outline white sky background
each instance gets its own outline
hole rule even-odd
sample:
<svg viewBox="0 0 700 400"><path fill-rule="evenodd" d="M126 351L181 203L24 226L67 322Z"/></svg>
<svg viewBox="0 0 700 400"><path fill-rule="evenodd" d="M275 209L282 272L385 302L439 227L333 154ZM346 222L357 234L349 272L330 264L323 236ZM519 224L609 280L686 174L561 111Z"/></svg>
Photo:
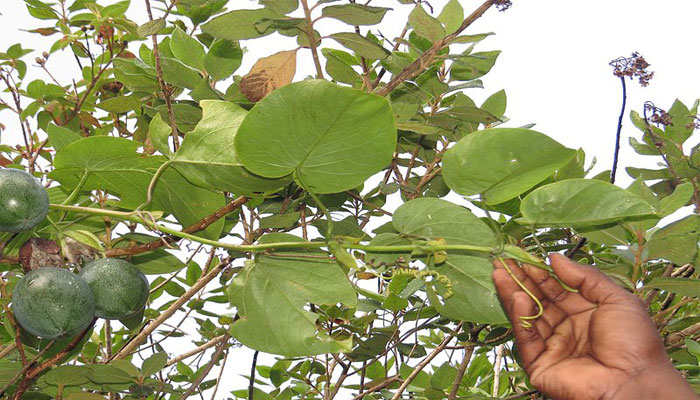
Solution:
<svg viewBox="0 0 700 400"><path fill-rule="evenodd" d="M608 61L638 50L650 64L655 76L648 88L642 88L635 82L628 81L628 105L624 121L618 183L626 186L631 180L624 171L624 166L644 164L654 166L626 145L630 135L640 138L641 134L628 120L629 110L641 111L643 103L649 99L666 110L677 97L689 107L700 95L700 58L697 27L700 14L700 0L598 0L576 1L548 0L514 0L513 6L503 14L492 9L469 29L467 33L496 32L476 46L476 51L503 50L495 66L483 80L485 89L471 89L465 92L479 103L493 93L505 88L508 98L507 116L510 120L505 126L514 127L536 122L535 130L548 134L566 146L573 148L583 147L587 154L587 166L593 155L599 160L594 173L610 168L621 99L619 78L613 76ZM38 52L26 58L28 63L42 51L47 50L58 35L47 38L19 30L48 26L47 22L30 18L22 0L0 0L0 52L17 42ZM265 38L241 43L248 48L238 75L246 74L255 59L296 47L293 39L272 35ZM380 29L385 36L394 38L400 31L411 7L388 0L374 0L371 5L392 7ZM226 388L235 383L230 379L241 373L248 373L251 352L233 349L218 398L225 398ZM79 73L73 58L57 54L51 57L48 66L60 82L66 84ZM0 121L9 128L0 135L1 144L13 144L19 140L17 118L9 111L2 111ZM296 81L314 72L309 51L301 50ZM146 21L144 0L133 0L128 14L140 24ZM346 25L323 21L317 28L323 35L338 29L351 31ZM257 8L257 1L231 0L229 8ZM41 70L30 66L26 82L36 79L48 79ZM466 15L482 2L462 0ZM175 353L194 347L187 340L183 340ZM429 1L438 14L445 0ZM235 389L242 389L246 383L236 378ZM339 47L329 39L324 45ZM225 91L227 83L217 88Z"/></svg>

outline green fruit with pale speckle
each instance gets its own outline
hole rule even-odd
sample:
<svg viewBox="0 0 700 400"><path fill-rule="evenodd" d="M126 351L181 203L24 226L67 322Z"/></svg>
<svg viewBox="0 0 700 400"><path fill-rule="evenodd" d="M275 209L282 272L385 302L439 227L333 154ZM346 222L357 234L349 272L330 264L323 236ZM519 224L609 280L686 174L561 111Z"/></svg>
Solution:
<svg viewBox="0 0 700 400"><path fill-rule="evenodd" d="M121 319L142 310L149 296L149 283L144 274L132 264L124 260L113 258L106 258L90 262L81 270L81 275L92 289L96 305L96 316L106 319Z"/></svg>
<svg viewBox="0 0 700 400"><path fill-rule="evenodd" d="M53 339L64 336L72 336L86 329L94 318L95 304L93 296L89 286L80 276L65 269L51 267L35 269L29 273L18 283L13 292L13 305L14 315L20 326L30 333L45 339Z"/></svg>
<svg viewBox="0 0 700 400"><path fill-rule="evenodd" d="M49 211L49 198L46 190L37 179L22 170L12 169L0 169L0 231L9 232L19 232L28 230L33 228L43 221Z"/></svg>

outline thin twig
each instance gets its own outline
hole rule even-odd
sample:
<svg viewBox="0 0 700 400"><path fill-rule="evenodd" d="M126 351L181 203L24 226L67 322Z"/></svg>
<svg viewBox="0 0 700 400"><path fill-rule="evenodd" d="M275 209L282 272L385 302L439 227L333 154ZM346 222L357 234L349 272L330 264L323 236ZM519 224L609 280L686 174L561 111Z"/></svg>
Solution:
<svg viewBox="0 0 700 400"><path fill-rule="evenodd" d="M401 378L398 374L388 378L382 382L362 392L356 396L350 400L361 400L367 395L385 388L397 381L401 381Z"/></svg>
<svg viewBox="0 0 700 400"><path fill-rule="evenodd" d="M218 346L216 352L212 356L209 363L205 366L204 370L200 372L197 379L192 383L188 389L178 400L184 400L193 394L199 387L202 382L206 377L209 373L213 367L226 346L227 340L223 340ZM228 333L223 336L225 336L229 337Z"/></svg>
<svg viewBox="0 0 700 400"><path fill-rule="evenodd" d="M448 398L448 400L453 400L457 399L457 394L467 368L470 362L475 347L474 343L469 342L464 345L464 355L459 367L451 388Z"/></svg>
<svg viewBox="0 0 700 400"><path fill-rule="evenodd" d="M135 351L143 340L151 334L154 330L168 319L184 304L188 301L220 273L230 263L230 259L214 267L208 274L202 277L188 290L160 315L152 321L140 332L132 340L128 341L125 345L112 359L123 359Z"/></svg>
<svg viewBox="0 0 700 400"><path fill-rule="evenodd" d="M324 79L323 71L319 59L317 45L316 41L316 37L313 26L313 22L311 18L311 12L309 8L307 0L301 0L301 2L307 24L306 32L308 37L309 45L312 55L314 63L316 70L316 74L318 79Z"/></svg>
<svg viewBox="0 0 700 400"><path fill-rule="evenodd" d="M249 400L253 400L254 396L254 387L256 371L257 360L259 352L257 349L254 353L253 358L251 365L251 370L249 379L248 392L248 398Z"/></svg>
<svg viewBox="0 0 700 400"><path fill-rule="evenodd" d="M171 90L164 81L159 51L158 47L157 34L153 34L151 37L153 46L153 54L154 56L157 79L166 104L169 120L172 132L174 152L178 150L180 145L179 140L179 134L172 104L171 94ZM150 0L145 0L149 21L153 21L153 16L150 3ZM171 4L175 4L174 0Z"/></svg>
<svg viewBox="0 0 700 400"><path fill-rule="evenodd" d="M183 360L207 350L208 349L217 345L223 340L227 340L227 335L221 335L191 350L181 354L171 359L167 362L166 366L171 366Z"/></svg>
<svg viewBox="0 0 700 400"><path fill-rule="evenodd" d="M402 394L408 386L417 376L438 354L444 350L444 349L455 336L454 335L450 335L442 341L431 353L416 366L408 377L404 381L390 400L397 400L401 398ZM460 323L454 331L458 331L461 327L462 323Z"/></svg>
<svg viewBox="0 0 700 400"><path fill-rule="evenodd" d="M431 66L436 57L439 52L468 27L477 20L492 6L496 3L496 0L487 0L464 20L459 28L453 33L435 42L433 46L422 54L419 58L406 67L376 93L382 96L386 96L398 86L405 81L411 79L424 71Z"/></svg>
<svg viewBox="0 0 700 400"><path fill-rule="evenodd" d="M615 181L618 164L618 159L620 147L621 138L621 134L622 124L626 107L626 102L627 98L626 89L625 76L620 77L622 85L622 97L623 95L621 110L618 121L616 136L616 140L613 160L613 164L610 177L610 183L614 183Z"/></svg>
<svg viewBox="0 0 700 400"><path fill-rule="evenodd" d="M494 376L493 377L493 385L492 396L497 398L500 388L500 383L501 363L503 358L504 344L501 344L496 347L496 354L493 367Z"/></svg>
<svg viewBox="0 0 700 400"><path fill-rule="evenodd" d="M214 387L212 395L211 400L215 400L218 389L222 379L221 379L223 375L228 357L229 355L229 351L226 351L226 353L223 357L222 365L221 366L215 387Z"/></svg>

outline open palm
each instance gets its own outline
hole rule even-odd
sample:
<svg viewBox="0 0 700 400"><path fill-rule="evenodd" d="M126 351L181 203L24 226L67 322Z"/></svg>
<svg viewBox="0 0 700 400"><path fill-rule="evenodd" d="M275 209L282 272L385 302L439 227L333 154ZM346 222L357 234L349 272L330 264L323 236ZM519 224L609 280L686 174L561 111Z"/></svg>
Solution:
<svg viewBox="0 0 700 400"><path fill-rule="evenodd" d="M661 367L667 369L670 363L658 334L643 305L637 297L619 287L597 269L576 263L558 254L550 258L552 266L559 279L571 287L578 289L578 293L566 291L548 272L530 265L519 266L511 260L505 261L510 270L542 302L543 312L541 318L531 321L532 328L523 327L520 317L534 315L537 310L534 303L512 278L500 262L495 262L493 277L500 298L513 326L518 351L532 384L541 391L558 400L612 399L625 384L644 371Z"/></svg>

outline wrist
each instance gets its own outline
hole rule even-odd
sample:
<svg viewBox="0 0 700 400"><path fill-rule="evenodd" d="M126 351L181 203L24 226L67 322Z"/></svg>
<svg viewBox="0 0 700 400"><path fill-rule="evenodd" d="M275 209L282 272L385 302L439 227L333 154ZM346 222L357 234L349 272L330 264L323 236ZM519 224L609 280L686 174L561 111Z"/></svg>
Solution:
<svg viewBox="0 0 700 400"><path fill-rule="evenodd" d="M655 400L659 399L672 400L681 400L698 399L698 396L688 383L674 367L669 363L664 363L664 365L657 365L651 366L640 371L633 375L608 398L605 400Z"/></svg>

